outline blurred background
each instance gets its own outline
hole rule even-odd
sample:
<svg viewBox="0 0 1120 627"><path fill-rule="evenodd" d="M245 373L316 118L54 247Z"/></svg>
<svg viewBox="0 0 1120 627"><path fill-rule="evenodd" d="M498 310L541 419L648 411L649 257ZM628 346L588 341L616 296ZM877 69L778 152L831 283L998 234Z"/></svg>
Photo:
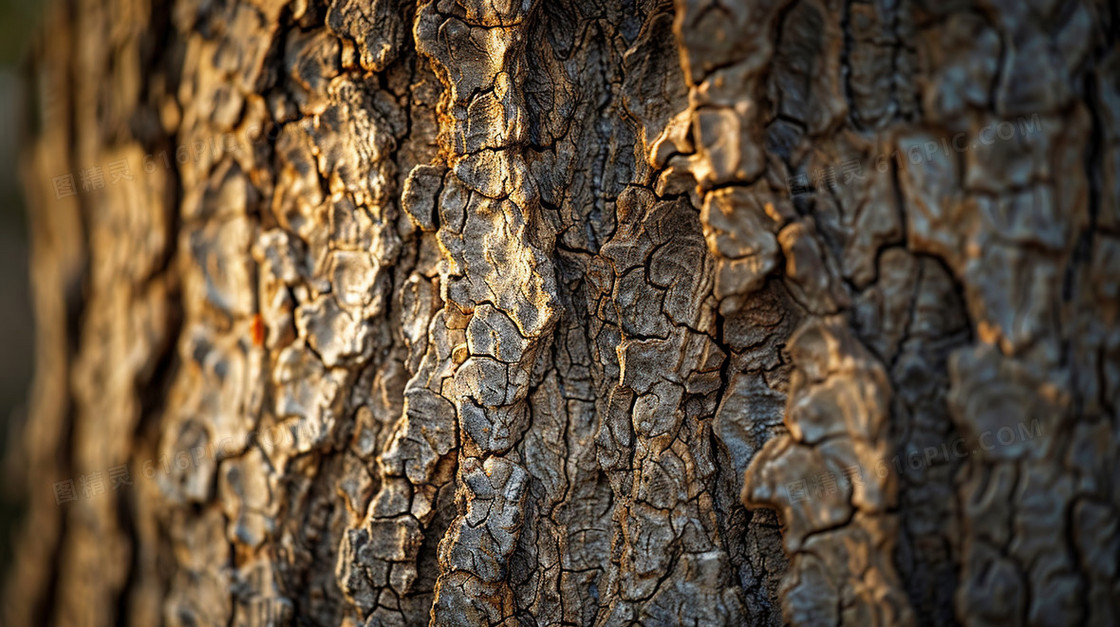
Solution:
<svg viewBox="0 0 1120 627"><path fill-rule="evenodd" d="M43 0L0 0L0 451L7 451L16 441L18 428L25 419L27 391L34 365L33 329L28 270L28 240L24 200L19 183L19 149L20 133L26 126L23 112L25 91L21 76L26 66L29 43L42 15ZM22 509L22 486L13 485L11 479L23 476L19 469L0 467L0 566L0 572L7 572L11 559L14 528Z"/></svg>

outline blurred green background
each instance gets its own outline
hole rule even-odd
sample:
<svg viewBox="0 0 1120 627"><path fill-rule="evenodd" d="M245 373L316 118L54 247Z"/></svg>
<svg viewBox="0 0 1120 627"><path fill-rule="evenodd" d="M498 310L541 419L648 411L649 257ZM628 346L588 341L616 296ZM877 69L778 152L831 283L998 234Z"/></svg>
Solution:
<svg viewBox="0 0 1120 627"><path fill-rule="evenodd" d="M14 439L26 415L26 398L34 363L32 315L29 290L28 253L25 206L19 183L19 134L26 126L23 78L30 40L41 19L44 0L0 0L0 451L8 451L10 446L19 444ZM5 465L0 470L3 475L0 494L0 570L6 572L10 563L14 527L22 508L22 486L13 485L12 479L23 478L22 470Z"/></svg>

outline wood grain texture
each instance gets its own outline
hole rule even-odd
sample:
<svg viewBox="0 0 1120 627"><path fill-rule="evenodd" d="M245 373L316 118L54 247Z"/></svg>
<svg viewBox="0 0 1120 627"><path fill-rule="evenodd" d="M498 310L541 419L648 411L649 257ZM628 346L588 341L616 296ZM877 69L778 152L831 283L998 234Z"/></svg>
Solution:
<svg viewBox="0 0 1120 627"><path fill-rule="evenodd" d="M939 2L828 0L70 0L54 3L34 53L35 119L23 162L31 211L38 359L24 441L30 507L6 596L7 625L333 625L900 625L1113 624L1120 620L1120 426L1120 58L1116 4L1093 0ZM131 176L94 186L89 167L128 162ZM128 468L132 483L88 490L92 475ZM50 485L79 480L76 499L60 504ZM74 194L59 195L55 177L82 171Z"/></svg>

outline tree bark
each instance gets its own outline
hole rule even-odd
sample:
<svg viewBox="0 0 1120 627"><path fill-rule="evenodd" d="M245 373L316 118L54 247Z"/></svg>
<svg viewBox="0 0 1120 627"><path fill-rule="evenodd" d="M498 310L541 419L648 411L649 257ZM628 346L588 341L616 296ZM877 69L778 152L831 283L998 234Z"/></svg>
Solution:
<svg viewBox="0 0 1120 627"><path fill-rule="evenodd" d="M1116 3L1086 1L586 0L70 0L54 3L34 54L35 116L24 161L32 224L38 359L24 444L29 510L7 596L7 624L359 625L1115 624L1120 621L1120 324L1120 60Z"/></svg>

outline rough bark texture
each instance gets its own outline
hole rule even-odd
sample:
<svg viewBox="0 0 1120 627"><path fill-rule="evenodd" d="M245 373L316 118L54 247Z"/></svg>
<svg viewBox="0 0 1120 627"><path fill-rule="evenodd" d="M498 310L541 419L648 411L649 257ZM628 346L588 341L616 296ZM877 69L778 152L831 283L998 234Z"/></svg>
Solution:
<svg viewBox="0 0 1120 627"><path fill-rule="evenodd" d="M1120 61L1116 4L1100 1L606 0L72 0L56 3L37 50L38 115L25 161L32 202L39 361L25 441L30 509L7 599L8 624L720 625L761 624L1115 624L1120 622ZM131 176L98 185L88 169L124 161ZM78 171L77 194L59 194L56 177ZM75 497L60 504L57 484L75 480Z"/></svg>

